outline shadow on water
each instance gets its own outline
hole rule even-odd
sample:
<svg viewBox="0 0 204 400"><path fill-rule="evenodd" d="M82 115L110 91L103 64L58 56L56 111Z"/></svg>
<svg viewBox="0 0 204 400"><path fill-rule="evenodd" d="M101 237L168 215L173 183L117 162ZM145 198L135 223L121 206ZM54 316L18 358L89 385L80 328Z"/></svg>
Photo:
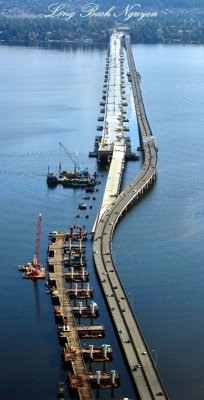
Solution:
<svg viewBox="0 0 204 400"><path fill-rule="evenodd" d="M33 284L34 292L35 306L36 312L36 316L39 322L40 320L41 322L42 314L41 306L40 295L38 281L34 281Z"/></svg>
<svg viewBox="0 0 204 400"><path fill-rule="evenodd" d="M98 43L89 45L89 44L78 43L64 42L48 42L50 43L42 42L22 42L14 41L10 42L4 41L5 42L1 42L1 46L6 46L15 47L13 46L32 48L36 49L49 50L56 50L60 52L64 51L71 52L77 52L80 50L84 52L94 53L96 50L102 52L106 51L107 47L107 44L103 43Z"/></svg>

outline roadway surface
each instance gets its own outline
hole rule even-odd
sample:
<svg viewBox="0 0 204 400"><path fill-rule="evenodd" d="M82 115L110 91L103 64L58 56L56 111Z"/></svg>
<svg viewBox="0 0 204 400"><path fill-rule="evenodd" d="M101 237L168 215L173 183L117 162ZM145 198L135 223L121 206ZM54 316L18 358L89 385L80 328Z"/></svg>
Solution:
<svg viewBox="0 0 204 400"><path fill-rule="evenodd" d="M112 254L112 240L115 228L120 219L127 211L144 193L153 183L156 177L157 161L157 150L146 115L136 69L133 58L129 36L126 35L126 49L134 99L135 108L138 122L140 141L144 156L144 164L139 174L133 181L106 209L100 219L98 219L95 229L93 246L94 258L95 263L100 282L110 310L127 362L129 366L137 394L139 399L146 400L162 398L168 400L168 396L163 385L158 372L155 366L144 338L123 287L114 265Z"/></svg>

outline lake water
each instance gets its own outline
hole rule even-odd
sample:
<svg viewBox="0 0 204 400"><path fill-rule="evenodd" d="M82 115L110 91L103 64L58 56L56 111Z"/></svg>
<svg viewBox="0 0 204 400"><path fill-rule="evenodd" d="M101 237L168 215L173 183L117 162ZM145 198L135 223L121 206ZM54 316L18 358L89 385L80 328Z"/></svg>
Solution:
<svg viewBox="0 0 204 400"><path fill-rule="evenodd" d="M0 349L1 359L1 397L7 400L19 400L23 398L47 400L56 397L58 379L66 380L66 373L63 369L52 305L43 282L35 284L23 280L17 266L31 260L34 254L37 219L39 211L43 213L43 223L40 260L45 263L49 231L64 230L76 220L77 208L85 191L61 188L48 189L45 181L48 164L51 170L57 170L61 160L63 168L73 169L72 161L59 148L59 142L63 143L71 153L78 151L82 163L94 172L97 168L95 159L89 159L87 155L93 148L105 69L106 49L74 48L56 50L35 48L0 46L0 85L1 89L0 106L1 133L0 138L0 197L2 233L1 238L0 285L1 291ZM202 342L204 334L204 248L203 244L204 228L203 154L204 98L204 46L160 45L134 45L133 50L137 67L142 76L141 84L148 117L159 148L158 178L155 185L145 198L122 220L115 233L113 247L117 267L132 304L169 396L173 400L202 399L204 391L202 376L204 357ZM113 345L114 357L109 368L118 370L121 374L121 387L114 392L114 398L118 400L125 396L136 399L112 326L95 274L91 253L91 241L87 241L88 269L91 274L91 284L95 290L95 299L102 309L97 322L106 325L106 343ZM85 219L84 214L80 220L90 231L101 200L105 183L106 172L100 173L101 184L95 200L90 199L89 219ZM123 180L124 187L138 173L142 161L128 163ZM137 147L138 142L134 111L130 106L128 111L133 147ZM126 93L129 104L133 104L130 87L127 83ZM100 392L100 398L105 399L111 398L111 391Z"/></svg>

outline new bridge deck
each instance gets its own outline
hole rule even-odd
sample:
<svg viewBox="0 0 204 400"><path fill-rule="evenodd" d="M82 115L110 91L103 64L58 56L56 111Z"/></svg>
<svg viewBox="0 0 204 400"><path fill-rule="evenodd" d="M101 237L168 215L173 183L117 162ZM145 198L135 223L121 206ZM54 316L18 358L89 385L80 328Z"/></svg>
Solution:
<svg viewBox="0 0 204 400"><path fill-rule="evenodd" d="M110 46L109 65L107 71L106 80L107 82L106 97L104 112L104 123L103 127L102 138L99 144L98 153L98 159L99 163L103 158L110 160L112 156L114 149L113 143L116 143L123 138L122 130L123 132L123 111L124 111L122 106L123 102L123 87L121 78L123 74L122 70L121 43L121 39L123 34L119 32L114 32L110 39ZM123 141L123 146L125 146L124 138Z"/></svg>

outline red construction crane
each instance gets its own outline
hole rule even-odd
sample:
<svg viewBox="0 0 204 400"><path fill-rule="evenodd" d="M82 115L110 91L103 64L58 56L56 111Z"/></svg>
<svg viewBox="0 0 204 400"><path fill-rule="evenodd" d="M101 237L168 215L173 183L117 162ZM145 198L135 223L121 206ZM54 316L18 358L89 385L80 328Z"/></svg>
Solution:
<svg viewBox="0 0 204 400"><path fill-rule="evenodd" d="M19 265L19 270L24 272L23 277L27 279L45 279L46 277L45 265L39 263L40 243L41 234L42 220L42 213L39 213L37 226L36 241L36 252L32 261L24 265Z"/></svg>
<svg viewBox="0 0 204 400"><path fill-rule="evenodd" d="M42 224L42 213L39 213L37 228L36 241L36 250L34 260L33 260L35 265L38 265L39 261L40 247L41 230Z"/></svg>

